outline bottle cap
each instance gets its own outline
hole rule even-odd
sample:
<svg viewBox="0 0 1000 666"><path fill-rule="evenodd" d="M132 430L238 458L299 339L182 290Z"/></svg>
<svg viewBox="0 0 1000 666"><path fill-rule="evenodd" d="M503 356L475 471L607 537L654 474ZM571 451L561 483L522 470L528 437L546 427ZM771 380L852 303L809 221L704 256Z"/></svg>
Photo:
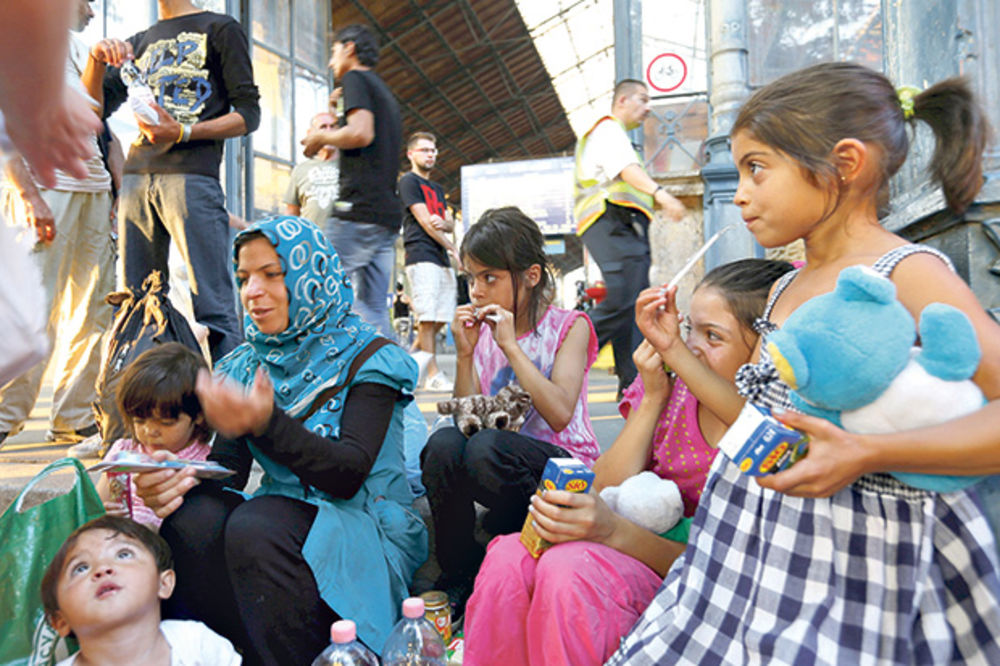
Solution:
<svg viewBox="0 0 1000 666"><path fill-rule="evenodd" d="M351 642L356 639L356 626L354 622L350 620L340 620L333 623L331 627L331 638L334 643L342 644Z"/></svg>
<svg viewBox="0 0 1000 666"><path fill-rule="evenodd" d="M402 607L403 615L408 618L418 618L423 616L425 607L423 598L417 597L411 597L404 600Z"/></svg>
<svg viewBox="0 0 1000 666"><path fill-rule="evenodd" d="M447 607L449 603L448 595L442 591L432 590L419 595L425 601L425 610L437 609Z"/></svg>

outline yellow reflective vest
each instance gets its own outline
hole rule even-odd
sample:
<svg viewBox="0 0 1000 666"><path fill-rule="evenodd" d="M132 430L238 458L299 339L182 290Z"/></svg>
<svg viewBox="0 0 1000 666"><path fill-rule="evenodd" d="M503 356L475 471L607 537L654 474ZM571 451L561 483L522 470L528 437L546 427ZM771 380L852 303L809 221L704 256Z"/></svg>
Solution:
<svg viewBox="0 0 1000 666"><path fill-rule="evenodd" d="M589 136L600 123L609 120L618 123L625 133L624 123L613 116L607 115L598 120L579 140L575 152L574 197L575 195L574 214L578 235L582 235L592 223L606 211L606 201L641 211L652 221L654 201L652 195L646 194L633 187L617 176L612 179L601 182L595 179L584 179L581 169L582 156ZM636 163L642 165L642 159L636 153Z"/></svg>

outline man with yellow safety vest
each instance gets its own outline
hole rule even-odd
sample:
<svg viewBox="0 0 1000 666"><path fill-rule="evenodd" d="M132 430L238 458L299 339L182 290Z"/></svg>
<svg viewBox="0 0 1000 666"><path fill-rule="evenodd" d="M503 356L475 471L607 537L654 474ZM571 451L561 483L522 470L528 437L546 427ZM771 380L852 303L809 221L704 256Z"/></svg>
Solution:
<svg viewBox="0 0 1000 666"><path fill-rule="evenodd" d="M668 218L677 221L685 215L685 207L645 172L641 159L629 139L627 131L639 127L649 113L649 96L645 84L638 80L624 79L615 86L611 114L601 118L578 140L575 157L574 213L578 234L600 269L607 288L607 294L603 301L589 312L597 333L600 347L611 340L620 392L632 382L637 372L630 355L642 340L634 320L634 307L638 292L647 287L651 261L647 230L655 207L662 208Z"/></svg>

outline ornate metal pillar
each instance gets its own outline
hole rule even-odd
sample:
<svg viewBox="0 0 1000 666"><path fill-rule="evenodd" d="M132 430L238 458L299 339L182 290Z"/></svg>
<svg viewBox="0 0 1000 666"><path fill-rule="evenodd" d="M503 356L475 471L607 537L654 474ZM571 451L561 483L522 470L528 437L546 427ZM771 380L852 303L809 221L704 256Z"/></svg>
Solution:
<svg viewBox="0 0 1000 666"><path fill-rule="evenodd" d="M702 169L704 184L704 234L706 239L729 224L734 224L736 228L728 232L707 254L705 260L706 270L725 262L752 256L763 256L763 250L746 230L738 209L732 202L738 182L738 175L730 153L729 132L741 105L749 94L748 50L746 36L748 23L745 0L708 0L708 15L710 60L709 67L709 100L711 111L709 138L706 143L708 162Z"/></svg>
<svg viewBox="0 0 1000 666"><path fill-rule="evenodd" d="M641 0L614 0L613 5L614 46L615 64L615 82L628 78L644 81L642 57L642 13ZM644 142L642 126L628 132L630 139L637 148L641 155Z"/></svg>

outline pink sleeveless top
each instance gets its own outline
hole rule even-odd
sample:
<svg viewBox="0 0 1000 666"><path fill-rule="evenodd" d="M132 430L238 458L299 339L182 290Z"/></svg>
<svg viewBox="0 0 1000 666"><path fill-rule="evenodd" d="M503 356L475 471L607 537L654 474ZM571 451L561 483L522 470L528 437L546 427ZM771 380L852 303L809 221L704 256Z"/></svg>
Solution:
<svg viewBox="0 0 1000 666"><path fill-rule="evenodd" d="M701 433L698 421L698 401L679 377L675 381L668 404L661 413L653 434L653 443L651 459L647 468L662 478L672 480L678 485L684 504L684 516L692 517L705 484L708 472L718 450L708 444ZM640 375L624 392L618 411L626 418L632 409L637 409L645 393L644 385Z"/></svg>
<svg viewBox="0 0 1000 666"><path fill-rule="evenodd" d="M591 467L600 453L590 422L587 401L589 369L597 358L597 337L589 318L583 312L550 306L543 315L534 330L517 338L520 348L545 377L550 378L556 354L573 324L580 318L586 321L590 332L585 370L580 394L571 420L567 427L557 434L533 408L518 432L561 447ZM480 379L480 390L483 395L494 395L503 387L518 381L506 357L494 340L488 325L483 324L474 355L475 368Z"/></svg>

